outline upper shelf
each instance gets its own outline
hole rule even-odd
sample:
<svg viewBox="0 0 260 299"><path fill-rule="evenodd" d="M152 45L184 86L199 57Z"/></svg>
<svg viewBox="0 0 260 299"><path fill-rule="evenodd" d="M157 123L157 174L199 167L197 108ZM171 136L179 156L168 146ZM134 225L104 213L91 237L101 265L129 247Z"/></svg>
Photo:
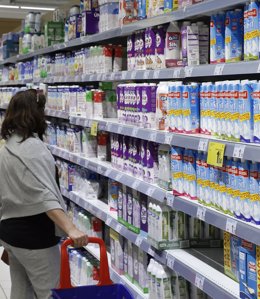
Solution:
<svg viewBox="0 0 260 299"><path fill-rule="evenodd" d="M95 43L98 42L111 39L128 35L134 32L134 31L144 29L148 27L155 26L173 21L177 21L197 17L195 16L211 15L214 11L224 10L228 8L246 3L246 0L217 0L219 1L211 0L205 0L204 2L194 5L186 7L170 13L161 15L151 18L136 22L104 32L88 36L83 37L59 44L35 51L35 52L24 55L15 56L1 62L0 61L0 65L10 64L30 59L34 57L34 56L52 53L60 51L68 50L72 48Z"/></svg>

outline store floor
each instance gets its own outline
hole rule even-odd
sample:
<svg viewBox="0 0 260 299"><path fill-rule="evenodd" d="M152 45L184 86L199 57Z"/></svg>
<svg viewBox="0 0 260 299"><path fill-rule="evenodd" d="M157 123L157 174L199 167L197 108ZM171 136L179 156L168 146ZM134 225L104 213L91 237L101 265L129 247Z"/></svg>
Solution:
<svg viewBox="0 0 260 299"><path fill-rule="evenodd" d="M0 262L0 299L9 299L10 297L10 292L11 286L9 270L8 266L6 265L1 261ZM2 247L0 247L0 256L1 256L3 251Z"/></svg>

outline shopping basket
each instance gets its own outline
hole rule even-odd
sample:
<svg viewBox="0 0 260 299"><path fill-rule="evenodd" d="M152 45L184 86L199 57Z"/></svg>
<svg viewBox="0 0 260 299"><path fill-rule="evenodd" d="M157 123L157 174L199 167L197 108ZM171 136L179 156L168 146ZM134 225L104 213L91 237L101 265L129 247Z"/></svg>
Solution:
<svg viewBox="0 0 260 299"><path fill-rule="evenodd" d="M58 289L52 289L52 298L57 299L86 299L84 298L93 299L132 299L134 298L128 290L121 284L113 284L110 278L106 248L105 244L103 240L95 237L88 237L89 243L95 243L99 244L100 248L100 268L99 281L96 286L88 286L72 287L70 279L70 274L69 259L68 255L67 246L73 245L73 241L70 238L64 241L61 246L61 257L60 280L60 284Z"/></svg>

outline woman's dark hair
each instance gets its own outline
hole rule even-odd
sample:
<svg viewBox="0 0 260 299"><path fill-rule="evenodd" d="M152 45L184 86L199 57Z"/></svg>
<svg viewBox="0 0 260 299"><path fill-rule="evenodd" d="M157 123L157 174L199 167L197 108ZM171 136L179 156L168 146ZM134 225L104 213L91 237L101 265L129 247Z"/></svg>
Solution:
<svg viewBox="0 0 260 299"><path fill-rule="evenodd" d="M27 138L32 137L34 133L37 133L40 139L42 140L46 130L47 126L45 119L44 111L45 107L46 100L45 96L34 89L30 89L25 91L21 91L15 94L12 98L7 109L4 120L2 124L1 133L3 139L7 139L14 133L15 133L22 137L22 142L26 140Z"/></svg>

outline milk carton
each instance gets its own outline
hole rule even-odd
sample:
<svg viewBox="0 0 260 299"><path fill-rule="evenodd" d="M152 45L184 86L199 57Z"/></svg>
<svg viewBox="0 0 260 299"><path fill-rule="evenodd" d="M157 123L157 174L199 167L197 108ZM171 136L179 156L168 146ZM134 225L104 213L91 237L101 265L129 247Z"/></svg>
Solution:
<svg viewBox="0 0 260 299"><path fill-rule="evenodd" d="M118 233L112 229L110 227L110 236L111 256L111 264L112 268L116 270L117 273L122 274L123 274L124 267L123 266L123 237Z"/></svg>
<svg viewBox="0 0 260 299"><path fill-rule="evenodd" d="M169 120L167 115L168 105L168 94L169 88L168 90L169 82L160 82L158 85L156 95L156 128L160 130L168 130L169 124Z"/></svg>
<svg viewBox="0 0 260 299"><path fill-rule="evenodd" d="M237 218L241 218L248 222L250 222L251 219L250 214L250 204L249 200L250 196L249 187L249 162L244 160L242 160L238 162L238 181L239 193L239 197L236 198L236 203L235 214Z"/></svg>
<svg viewBox="0 0 260 299"><path fill-rule="evenodd" d="M166 67L165 60L166 59L165 54L165 38L166 34L165 27L163 26L158 26L157 30L156 31L156 45L155 52L156 60L155 69L161 69Z"/></svg>
<svg viewBox="0 0 260 299"><path fill-rule="evenodd" d="M225 62L225 14L226 13L222 12L221 13L214 15L211 16L210 29L210 63L221 63Z"/></svg>
<svg viewBox="0 0 260 299"><path fill-rule="evenodd" d="M166 67L173 67L182 66L181 55L181 49L184 47L186 47L186 52L184 53L187 53L187 27L185 27L185 33L183 28L183 37L184 41L182 43L182 48L181 47L181 32L177 22L171 22L167 29L166 33L165 42L165 55Z"/></svg>
<svg viewBox="0 0 260 299"><path fill-rule="evenodd" d="M225 58L226 62L235 62L240 61L242 60L243 50L243 13L241 9L237 9L234 11L229 11L226 13L225 30Z"/></svg>
<svg viewBox="0 0 260 299"><path fill-rule="evenodd" d="M154 84L148 84L143 86L142 91L142 105L143 123L143 127L146 128L155 128L156 124L156 109L156 94L157 86Z"/></svg>
<svg viewBox="0 0 260 299"><path fill-rule="evenodd" d="M242 240L239 249L239 276L240 294L240 298L245 299L251 299L260 298L259 272L260 260L259 262L260 256L260 247L250 242Z"/></svg>
<svg viewBox="0 0 260 299"><path fill-rule="evenodd" d="M174 82L173 84L169 84L168 103L168 112L167 112L169 120L169 130L175 132L179 132L179 133L183 132L183 124L182 103L182 83L180 82Z"/></svg>
<svg viewBox="0 0 260 299"><path fill-rule="evenodd" d="M191 85L187 86L183 86L183 120L184 132L188 134L195 133L199 133L200 129L199 109L199 85L196 83L191 83Z"/></svg>
<svg viewBox="0 0 260 299"><path fill-rule="evenodd" d="M250 164L250 176L249 180L250 184L249 188L250 194L250 209L251 221L256 224L260 224L260 217L259 213L260 209L260 205L259 186L259 178L260 180L259 173L259 163L252 161Z"/></svg>
<svg viewBox="0 0 260 299"><path fill-rule="evenodd" d="M135 39L135 35L133 34L127 37L127 69L130 70L134 70L135 68L135 48L134 50L135 42L134 44Z"/></svg>
<svg viewBox="0 0 260 299"><path fill-rule="evenodd" d="M145 65L146 69L150 69L151 70L156 68L156 56L155 52L156 48L156 35L155 31L151 28L147 28L145 31Z"/></svg>
<svg viewBox="0 0 260 299"><path fill-rule="evenodd" d="M189 26L192 24L188 21L186 21L182 23L181 30L181 50L183 65L186 66L188 65L188 26ZM196 43L196 39L195 37L195 41Z"/></svg>
<svg viewBox="0 0 260 299"><path fill-rule="evenodd" d="M260 143L260 83L254 83L253 86L253 91L252 95L253 101L253 106L254 124L254 137L253 142L258 143Z"/></svg>
<svg viewBox="0 0 260 299"><path fill-rule="evenodd" d="M242 81L241 83L239 95L239 110L240 132L240 141L246 142L249 143L253 141L253 107L252 90L253 92L252 84L248 81Z"/></svg>
<svg viewBox="0 0 260 299"><path fill-rule="evenodd" d="M195 23L193 23L189 26L187 26L187 65L190 66L198 65L200 64L199 39L199 28L197 24Z"/></svg>
<svg viewBox="0 0 260 299"><path fill-rule="evenodd" d="M172 189L171 178L171 149L169 145L165 145L163 144L159 146L158 153L158 163L159 167L158 180L158 185L162 188L167 189L165 190L170 190Z"/></svg>
<svg viewBox="0 0 260 299"><path fill-rule="evenodd" d="M197 24L199 31L199 55L200 63L198 64L208 64L209 62L209 27L202 22L197 22Z"/></svg>
<svg viewBox="0 0 260 299"><path fill-rule="evenodd" d="M241 243L241 239L238 237L227 232L224 232L224 268L225 274L234 280L238 282L239 280L239 250Z"/></svg>
<svg viewBox="0 0 260 299"><path fill-rule="evenodd" d="M259 36L259 2L257 1L250 1L250 4L245 6L244 18L245 30L245 60L257 60L259 57L259 41L260 43Z"/></svg>
<svg viewBox="0 0 260 299"><path fill-rule="evenodd" d="M171 166L172 180L172 184L173 194L179 196L180 196L184 195L183 184L184 184L183 179L183 149L179 147L172 147L171 150Z"/></svg>

